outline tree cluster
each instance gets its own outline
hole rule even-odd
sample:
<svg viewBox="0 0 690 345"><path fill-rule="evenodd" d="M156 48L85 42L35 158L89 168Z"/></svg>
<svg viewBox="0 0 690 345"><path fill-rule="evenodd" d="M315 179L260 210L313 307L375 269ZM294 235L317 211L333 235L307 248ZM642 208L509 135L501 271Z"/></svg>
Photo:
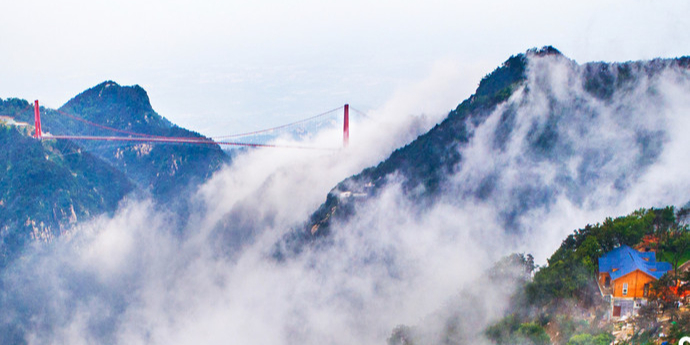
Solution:
<svg viewBox="0 0 690 345"><path fill-rule="evenodd" d="M544 328L550 327L558 330L559 338L550 340L560 344L609 344L612 340L610 333L603 325L591 324L583 318L573 315L573 310L594 310L594 320L601 320L602 301L596 283L599 257L622 245L634 246L642 245L657 252L657 260L670 262L674 269L653 284L650 290L650 306L642 308L636 320L647 336L652 337L659 327L657 320L658 312L668 313L677 323L673 326L676 333L690 332L683 326L690 323L678 314L678 295L690 287L679 282L690 282L690 273L678 271L679 266L690 259L690 232L687 221L690 211L684 208L677 211L672 206L663 208L641 209L626 216L605 219L604 222L585 226L567 237L558 249L547 261L547 265L537 268L532 280L525 283L524 289L519 290L514 296L510 314L486 330L486 336L496 344L520 343L539 344L538 338L529 338L525 334L535 335L537 326Z"/></svg>

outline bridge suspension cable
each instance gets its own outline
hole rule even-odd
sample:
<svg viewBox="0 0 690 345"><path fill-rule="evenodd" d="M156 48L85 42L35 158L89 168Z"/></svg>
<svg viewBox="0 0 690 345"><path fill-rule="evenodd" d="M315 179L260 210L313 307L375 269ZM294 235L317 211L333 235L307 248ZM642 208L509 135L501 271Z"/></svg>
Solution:
<svg viewBox="0 0 690 345"><path fill-rule="evenodd" d="M344 106L338 107L323 113L304 119L290 123L270 128L264 129L243 133L239 133L230 135L216 136L212 137L215 139L223 139L228 138L249 136L258 134L267 133L275 131L297 125L309 122L332 114L344 108Z"/></svg>
<svg viewBox="0 0 690 345"><path fill-rule="evenodd" d="M343 146L347 147L349 140L349 105L347 104L305 119L274 127L242 133L211 137L180 137L153 135L120 129L87 120L60 110L54 110L59 114L92 127L116 133L124 134L127 136L95 135L60 135L44 134L41 127L41 120L38 100L34 101L35 122L35 137L39 139L46 138L61 140L105 141L166 143L199 144L229 146L305 149L322 150L337 150L337 148L323 148L307 146L286 144L277 144L270 141L278 138L274 133L286 132L292 127L296 133L298 128L302 135L306 130L303 125L324 120L343 109ZM237 140L226 140L233 139L266 136L270 142L244 142ZM362 112L355 110L365 116Z"/></svg>

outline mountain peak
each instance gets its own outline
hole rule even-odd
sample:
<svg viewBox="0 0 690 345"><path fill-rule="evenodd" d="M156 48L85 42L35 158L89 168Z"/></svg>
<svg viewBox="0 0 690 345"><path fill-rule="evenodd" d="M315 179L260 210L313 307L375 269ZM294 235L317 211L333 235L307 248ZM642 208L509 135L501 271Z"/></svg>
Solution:
<svg viewBox="0 0 690 345"><path fill-rule="evenodd" d="M115 82L111 80L107 80L95 86L94 88L105 88L113 86L117 87L121 87L120 85Z"/></svg>
<svg viewBox="0 0 690 345"><path fill-rule="evenodd" d="M548 45L541 48L533 48L527 51L527 55L530 56L538 56L540 57L552 55L557 56L563 56L563 54L557 49L552 46Z"/></svg>
<svg viewBox="0 0 690 345"><path fill-rule="evenodd" d="M60 108L61 111L79 115L88 120L118 128L130 130L149 130L151 126L161 128L169 128L172 124L154 111L146 91L138 85L128 86L122 86L112 80L107 80L77 95Z"/></svg>
<svg viewBox="0 0 690 345"><path fill-rule="evenodd" d="M200 134L176 126L153 110L146 92L140 85L122 86L112 80L107 80L77 95L59 109L63 112L87 120L94 124L87 124L69 119L64 119L62 129L65 133L92 136L122 136L122 133L113 133L112 129L145 135L172 137L188 137L201 138ZM172 200L179 187L202 182L222 165L226 157L218 145L153 145L149 143L98 149L98 156L110 163L125 174L144 189L150 189L157 198ZM87 148L97 148L98 143L81 143ZM60 131L51 129L54 134Z"/></svg>
<svg viewBox="0 0 690 345"><path fill-rule="evenodd" d="M97 90L102 91L108 89L112 92L130 92L139 95L143 97L148 101L148 96L146 90L139 85L135 84L130 86L123 86L114 81L110 80L107 80L91 88Z"/></svg>
<svg viewBox="0 0 690 345"><path fill-rule="evenodd" d="M76 103L81 103L85 102L90 103L95 102L109 104L125 104L137 110L147 112L154 112L147 93L143 88L138 85L128 86L122 86L112 80L107 80L81 93L66 103L63 107L68 107Z"/></svg>

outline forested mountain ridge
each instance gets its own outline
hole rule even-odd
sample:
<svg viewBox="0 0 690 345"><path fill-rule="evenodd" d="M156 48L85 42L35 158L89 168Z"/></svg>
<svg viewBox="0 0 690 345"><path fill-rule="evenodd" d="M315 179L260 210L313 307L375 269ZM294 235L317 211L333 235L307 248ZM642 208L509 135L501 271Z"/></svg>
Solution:
<svg viewBox="0 0 690 345"><path fill-rule="evenodd" d="M77 95L57 110L41 107L42 128L44 132L61 135L130 136L127 132L157 136L205 138L198 133L176 126L153 110L146 91L138 85L130 86L121 86L112 81L105 81ZM210 176L225 163L229 162L229 157L216 145L189 145L134 143L120 143L105 145L101 142L82 142L78 144L111 164L126 175L143 190L150 191L155 199L163 201L173 199L178 192L175 187L197 185ZM33 123L33 110L28 102L16 99L7 99L3 112L22 121ZM115 132L106 128L95 126L93 124L114 128L123 132Z"/></svg>
<svg viewBox="0 0 690 345"><path fill-rule="evenodd" d="M519 230L521 217L532 208L547 206L561 194L577 204L589 198L599 179L610 180L616 190L624 190L634 185L635 179L653 162L658 159L665 141L665 132L656 126L632 126L629 118L648 116L651 107L663 108L664 99L659 96L657 86L671 70L689 72L690 57L619 63L594 62L580 65L566 57L553 47L544 47L511 57L504 64L482 79L475 93L459 105L438 125L409 144L397 150L381 163L343 181L333 188L326 200L312 215L303 232L293 237L307 239L328 233L333 222L346 221L358 206L364 204L386 187L399 182L407 196L421 204L431 204L440 198L484 202L501 201L500 213L506 229L513 232ZM609 143L602 145L596 142L608 139L600 133L604 121L613 121L626 136L625 150L631 150L631 157L625 157L628 170L605 171L598 169L609 164L613 170L616 152ZM480 144L490 168L478 172L467 165L464 151L477 149ZM512 164L519 159L527 178L507 192L507 179L513 177L501 168ZM542 165L556 171L547 181L536 171Z"/></svg>
<svg viewBox="0 0 690 345"><path fill-rule="evenodd" d="M146 134L162 135L168 129L174 126L171 122L156 113L152 107L146 91L138 85L130 86L122 86L112 81L105 81L83 92L71 99L58 110L72 114L79 114L81 118L107 126L134 132L147 132ZM84 128L76 128L72 125L71 131L77 130L81 134L109 133L106 130L92 127Z"/></svg>
<svg viewBox="0 0 690 345"><path fill-rule="evenodd" d="M5 100L0 99L0 114L28 124L19 126L7 124L0 127L0 140L2 144L2 173L0 177L0 235L2 242L0 249L3 264L19 252L28 241L35 240L47 241L59 235L78 222L106 212L113 212L124 197L135 190L140 195L150 195L159 203L173 208L183 217L188 206L185 194L207 179L225 163L229 161L229 157L216 145L188 145L137 143L111 143L56 140L46 137L41 141L32 138L34 117L33 104L21 99L10 98ZM42 128L44 133L56 135L77 135L128 136L127 132L159 136L204 138L200 134L178 127L154 111L145 90L138 86L121 86L111 81L106 81L79 94L57 110L41 107ZM119 129L123 132L115 132L92 124Z"/></svg>
<svg viewBox="0 0 690 345"><path fill-rule="evenodd" d="M523 53L510 58L501 66L481 80L476 92L450 112L446 119L412 142L396 150L386 159L374 167L370 167L338 184L328 195L326 200L311 217L307 225L307 231L302 235L297 235L298 238L326 235L330 230L331 222L338 219L346 219L352 212L357 200L339 198L342 192L352 191L369 196L373 196L388 183L387 178L397 174L404 177L403 188L414 197L422 199L437 195L447 179L462 160L459 147L467 144L471 136L471 124L481 122L500 103L505 101L525 78L526 57ZM536 54L561 54L552 47L546 47L542 50L532 52Z"/></svg>
<svg viewBox="0 0 690 345"><path fill-rule="evenodd" d="M0 216L0 268L10 260L30 241L48 241L66 231L77 222L105 212L113 212L124 197L133 190L134 186L126 176L102 160L67 142L46 141L41 142L30 137L18 127L0 124Z"/></svg>
<svg viewBox="0 0 690 345"><path fill-rule="evenodd" d="M228 161L228 156L216 145L179 145L140 143L132 145L122 145L109 149L98 149L95 153L100 157L119 169L144 189L150 190L156 200L166 200L175 199L180 192L179 188L193 187L204 181ZM59 109L62 113L71 114L92 122L130 132L169 137L184 137L205 138L198 133L174 125L154 111L145 90L139 86L121 86L111 81L107 81L85 91L72 99ZM46 127L57 134L69 133L87 135L126 135L83 124L61 115L52 113L45 117ZM54 120L66 128L49 127L48 122ZM99 144L82 143L86 148L95 147Z"/></svg>

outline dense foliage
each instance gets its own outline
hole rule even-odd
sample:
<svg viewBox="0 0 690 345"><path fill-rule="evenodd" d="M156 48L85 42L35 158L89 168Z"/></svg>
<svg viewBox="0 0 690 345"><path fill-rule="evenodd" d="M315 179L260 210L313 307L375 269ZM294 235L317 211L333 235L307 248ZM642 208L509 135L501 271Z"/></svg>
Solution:
<svg viewBox="0 0 690 345"><path fill-rule="evenodd" d="M50 240L75 222L85 217L115 210L120 200L134 187L125 176L104 162L66 142L39 141L27 136L16 127L0 126L0 177L0 236L2 240L0 247L0 267L9 260L23 247L24 243L32 239L41 240Z"/></svg>
<svg viewBox="0 0 690 345"><path fill-rule="evenodd" d="M599 256L623 244L633 247L641 245L657 251L659 255L676 259L671 263L675 269L690 255L690 231L686 222L687 209L676 211L674 207L641 209L626 216L605 219L604 222L585 226L567 237L556 251L547 261L547 265L539 268L531 281L527 283L513 297L511 312L501 320L487 329L486 334L495 344L520 343L525 343L523 332L518 332L522 325L534 323L540 326L554 328L560 336L550 339L556 344L609 344L613 339L605 324L600 324L606 307L596 285ZM673 326L676 333L688 332L686 316L678 314L677 280L690 282L690 274L670 272L653 283L649 296L650 306L640 309L636 322L643 331L635 334L634 343L643 343L655 337L658 332L657 312L661 311L672 320L679 321ZM680 292L687 288L681 285Z"/></svg>
<svg viewBox="0 0 690 345"><path fill-rule="evenodd" d="M543 326L534 322L522 322L519 318L514 315L509 315L497 323L491 326L485 331L488 338L497 344L505 345L512 344L537 345L545 345L550 344L550 339Z"/></svg>
<svg viewBox="0 0 690 345"><path fill-rule="evenodd" d="M574 297L588 305L592 305L598 292L593 277L597 271L598 258L603 254L621 245L636 246L646 234L654 236L662 240L654 244L660 249L666 248L672 257L684 254L688 247L681 247L687 240L688 235L687 226L678 223L673 206L660 209L641 209L629 215L613 219L608 217L603 223L587 226L574 232L565 239L559 248L548 260L548 265L540 269L535 275L534 280L526 289L528 302L540 305L559 302L560 300ZM675 268L679 263L679 259L673 263Z"/></svg>

